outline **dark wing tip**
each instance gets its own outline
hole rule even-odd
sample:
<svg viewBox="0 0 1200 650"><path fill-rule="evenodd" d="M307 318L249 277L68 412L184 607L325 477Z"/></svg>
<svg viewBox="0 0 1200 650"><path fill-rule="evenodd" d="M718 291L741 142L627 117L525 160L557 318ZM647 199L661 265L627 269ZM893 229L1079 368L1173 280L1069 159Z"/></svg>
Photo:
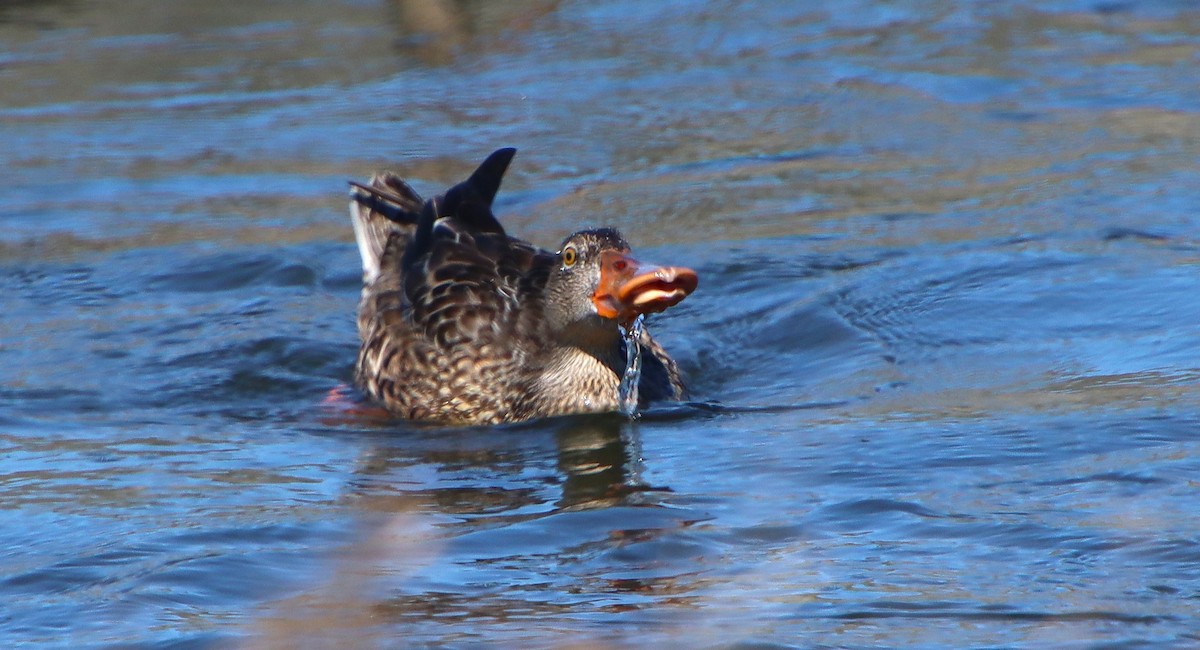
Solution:
<svg viewBox="0 0 1200 650"><path fill-rule="evenodd" d="M485 159L466 182L483 201L486 205L490 206L499 190L503 176L516 153L517 149L509 147L496 150Z"/></svg>

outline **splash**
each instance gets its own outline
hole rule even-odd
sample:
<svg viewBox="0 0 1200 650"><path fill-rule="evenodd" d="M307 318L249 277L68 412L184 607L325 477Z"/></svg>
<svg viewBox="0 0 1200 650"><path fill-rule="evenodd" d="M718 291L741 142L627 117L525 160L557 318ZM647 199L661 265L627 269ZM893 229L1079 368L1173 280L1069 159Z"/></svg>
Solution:
<svg viewBox="0 0 1200 650"><path fill-rule="evenodd" d="M618 388L618 397L619 409L622 414L631 419L636 419L638 415L639 391L640 378L642 367L642 352L640 341L643 329L644 315L639 315L628 328L621 328L626 347L626 367Z"/></svg>

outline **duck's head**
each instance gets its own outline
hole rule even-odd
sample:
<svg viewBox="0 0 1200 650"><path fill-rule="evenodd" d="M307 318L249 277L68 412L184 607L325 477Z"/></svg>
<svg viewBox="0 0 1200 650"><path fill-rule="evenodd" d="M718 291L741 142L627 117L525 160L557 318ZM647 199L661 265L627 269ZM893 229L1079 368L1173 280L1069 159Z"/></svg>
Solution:
<svg viewBox="0 0 1200 650"><path fill-rule="evenodd" d="M640 262L630 256L630 248L619 232L609 227L576 232L564 240L558 254L558 267L552 271L547 284L547 303L549 320L559 331L597 329L615 332L614 324L628 326L638 315L660 312L678 303L695 290L698 284L698 276L693 270L683 267L662 267Z"/></svg>

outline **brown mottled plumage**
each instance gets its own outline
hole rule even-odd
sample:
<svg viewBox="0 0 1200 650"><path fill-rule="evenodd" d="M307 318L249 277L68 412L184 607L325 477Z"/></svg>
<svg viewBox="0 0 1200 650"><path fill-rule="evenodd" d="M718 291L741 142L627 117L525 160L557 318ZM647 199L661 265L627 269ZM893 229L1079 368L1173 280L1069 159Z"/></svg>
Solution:
<svg viewBox="0 0 1200 650"><path fill-rule="evenodd" d="M616 411L619 379L625 365L625 348L618 327L642 313L657 312L677 303L697 287L696 274L687 268L643 266L628 256L629 247L615 229L580 230L566 239L557 254L508 236L492 214L491 205L515 149L501 149L492 154L469 179L427 202L393 172L376 174L369 185L353 183L351 213L364 268L364 283L357 321L362 343L356 366L356 383L394 414L413 419L454 423L489 424L572 413ZM643 401L684 398L685 390L675 364L646 331L642 337L644 367L639 391Z"/></svg>

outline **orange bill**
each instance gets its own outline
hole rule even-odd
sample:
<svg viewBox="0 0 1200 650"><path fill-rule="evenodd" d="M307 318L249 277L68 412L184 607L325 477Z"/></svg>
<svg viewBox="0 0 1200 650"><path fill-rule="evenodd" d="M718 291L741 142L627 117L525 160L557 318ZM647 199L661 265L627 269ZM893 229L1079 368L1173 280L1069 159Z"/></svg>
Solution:
<svg viewBox="0 0 1200 650"><path fill-rule="evenodd" d="M600 258L601 274L599 285L592 299L600 316L617 320L621 325L629 325L638 315L660 312L678 303L695 290L698 285L698 276L693 270L683 267L662 267L641 263L623 253L615 251L603 251Z"/></svg>

